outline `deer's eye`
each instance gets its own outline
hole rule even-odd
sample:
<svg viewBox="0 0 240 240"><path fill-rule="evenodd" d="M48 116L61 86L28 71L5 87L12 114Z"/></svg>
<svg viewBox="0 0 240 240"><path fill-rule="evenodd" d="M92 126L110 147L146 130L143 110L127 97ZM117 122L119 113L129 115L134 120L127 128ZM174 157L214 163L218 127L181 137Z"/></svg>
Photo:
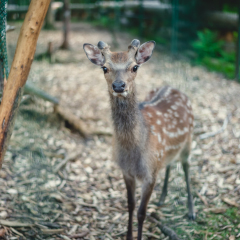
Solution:
<svg viewBox="0 0 240 240"><path fill-rule="evenodd" d="M136 64L133 68L133 72L136 72L139 66L137 65Z"/></svg>
<svg viewBox="0 0 240 240"><path fill-rule="evenodd" d="M107 73L108 69L106 67L102 67L102 68L104 72L104 74Z"/></svg>

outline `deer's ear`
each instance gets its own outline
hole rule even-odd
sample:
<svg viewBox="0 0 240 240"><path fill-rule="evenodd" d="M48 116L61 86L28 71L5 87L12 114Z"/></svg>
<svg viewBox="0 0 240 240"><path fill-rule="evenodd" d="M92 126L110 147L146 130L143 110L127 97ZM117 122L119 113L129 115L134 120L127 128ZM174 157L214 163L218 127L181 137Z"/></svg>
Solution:
<svg viewBox="0 0 240 240"><path fill-rule="evenodd" d="M155 46L155 41L149 41L145 43L140 46L137 52L136 57L137 64L141 65L142 64L146 62L151 58L153 50Z"/></svg>
<svg viewBox="0 0 240 240"><path fill-rule="evenodd" d="M93 63L99 66L103 66L105 60L104 57L98 47L91 44L85 43L83 46L83 48L89 60Z"/></svg>

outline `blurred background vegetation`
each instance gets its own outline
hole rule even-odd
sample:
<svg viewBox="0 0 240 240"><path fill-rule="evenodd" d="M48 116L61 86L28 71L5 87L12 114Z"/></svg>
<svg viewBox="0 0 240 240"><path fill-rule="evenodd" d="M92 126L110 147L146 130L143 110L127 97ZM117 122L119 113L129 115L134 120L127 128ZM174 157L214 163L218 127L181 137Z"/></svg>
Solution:
<svg viewBox="0 0 240 240"><path fill-rule="evenodd" d="M68 3L71 11L71 21L88 21L95 25L112 29L113 35L115 31L126 31L143 40L154 39L162 50L170 51L175 56L182 55L190 58L193 64L205 65L208 69L220 72L224 74L229 78L238 78L239 61L237 56L239 42L238 37L239 26L238 21L238 15L240 4L238 0L214 0L210 1L204 0L154 0L122 1L118 0L112 1L84 0L66 0L58 1L52 0L52 9L48 14L45 28L53 29L54 25L52 22L62 20L64 13L64 1ZM9 0L8 15L8 20L15 21L23 20L29 4L30 0Z"/></svg>

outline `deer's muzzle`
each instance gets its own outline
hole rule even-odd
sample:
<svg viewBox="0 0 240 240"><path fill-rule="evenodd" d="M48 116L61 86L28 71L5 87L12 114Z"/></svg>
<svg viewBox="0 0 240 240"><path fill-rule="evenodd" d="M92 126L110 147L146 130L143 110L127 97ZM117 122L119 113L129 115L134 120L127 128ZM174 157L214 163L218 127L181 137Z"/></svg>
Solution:
<svg viewBox="0 0 240 240"><path fill-rule="evenodd" d="M125 83L122 81L115 81L112 85L112 87L114 91L114 92L119 93L120 93L124 92L125 88Z"/></svg>

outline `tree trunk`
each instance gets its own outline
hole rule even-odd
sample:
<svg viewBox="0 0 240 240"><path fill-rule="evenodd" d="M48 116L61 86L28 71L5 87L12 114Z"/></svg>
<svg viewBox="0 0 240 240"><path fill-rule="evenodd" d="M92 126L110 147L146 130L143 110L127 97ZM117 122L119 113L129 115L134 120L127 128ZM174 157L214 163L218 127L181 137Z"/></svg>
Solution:
<svg viewBox="0 0 240 240"><path fill-rule="evenodd" d="M51 1L46 15L45 24L44 28L47 29L54 29L54 12L52 6L52 0Z"/></svg>
<svg viewBox="0 0 240 240"><path fill-rule="evenodd" d="M37 40L50 2L50 0L31 0L31 2L23 24L20 33L18 40L15 54L9 75L6 85L5 84L2 100L0 107L0 168L6 151L7 145L11 135L13 129L15 117L16 117L22 94L24 85L26 83L27 79L33 59L36 48Z"/></svg>
<svg viewBox="0 0 240 240"><path fill-rule="evenodd" d="M64 7L63 5L64 13L63 26L64 30L63 28L64 33L63 35L64 39L62 44L61 47L63 49L68 49L70 48L69 43L69 38L70 26L71 14L69 0L64 0Z"/></svg>
<svg viewBox="0 0 240 240"><path fill-rule="evenodd" d="M4 65L3 60L1 55L0 58L0 101L1 103L1 98L3 90L4 84Z"/></svg>

